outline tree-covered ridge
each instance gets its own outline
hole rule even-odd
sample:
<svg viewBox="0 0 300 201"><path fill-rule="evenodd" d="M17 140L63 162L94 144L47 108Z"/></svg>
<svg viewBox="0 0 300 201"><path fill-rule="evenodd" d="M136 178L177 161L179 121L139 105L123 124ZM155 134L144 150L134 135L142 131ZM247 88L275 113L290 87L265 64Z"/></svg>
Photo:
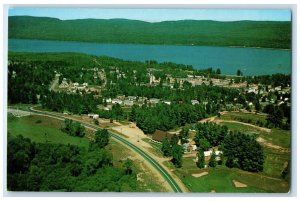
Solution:
<svg viewBox="0 0 300 201"><path fill-rule="evenodd" d="M109 19L111 20L97 19L61 20L54 18L22 16L11 16L9 19L9 38L30 39L73 41L95 42L106 43L123 43L146 44L192 45L213 46L234 46L280 48L291 48L291 22L259 21L243 21L229 22L207 21L188 20L174 21L167 21L155 23L151 23L142 21L121 19Z"/></svg>

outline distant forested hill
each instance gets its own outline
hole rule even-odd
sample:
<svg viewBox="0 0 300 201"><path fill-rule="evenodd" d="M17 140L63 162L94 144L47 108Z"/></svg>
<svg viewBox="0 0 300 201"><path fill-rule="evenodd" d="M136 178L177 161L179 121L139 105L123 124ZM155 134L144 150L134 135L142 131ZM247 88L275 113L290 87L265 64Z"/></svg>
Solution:
<svg viewBox="0 0 300 201"><path fill-rule="evenodd" d="M9 19L9 28L8 32L9 38L55 40L92 42L111 43L158 44L181 45L227 46L265 47L270 48L291 48L291 22L259 21L244 21L228 22L206 21L187 20L177 21L168 21L156 23L152 23L134 20L118 19L105 20L101 19L60 20L55 18L22 16L11 16Z"/></svg>

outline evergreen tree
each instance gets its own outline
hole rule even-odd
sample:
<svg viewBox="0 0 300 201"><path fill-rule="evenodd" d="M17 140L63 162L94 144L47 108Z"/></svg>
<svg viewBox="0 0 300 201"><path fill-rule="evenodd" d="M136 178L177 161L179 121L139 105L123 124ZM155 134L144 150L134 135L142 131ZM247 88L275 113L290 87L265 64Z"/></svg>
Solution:
<svg viewBox="0 0 300 201"><path fill-rule="evenodd" d="M162 142L162 145L161 150L163 153L163 155L169 157L167 156L171 156L172 152L171 154L172 151L171 146L167 137L165 137Z"/></svg>
<svg viewBox="0 0 300 201"><path fill-rule="evenodd" d="M197 154L198 158L198 161L196 163L197 167L200 168L204 168L205 166L205 160L204 151L201 149L199 149Z"/></svg>
<svg viewBox="0 0 300 201"><path fill-rule="evenodd" d="M131 159L127 158L124 163L123 166L123 167L125 170L125 174L129 175L132 174L133 170L132 169L133 165L133 161Z"/></svg>
<svg viewBox="0 0 300 201"><path fill-rule="evenodd" d="M179 140L177 135L173 135L171 138L171 139L170 143L172 147L173 147L178 144L178 142Z"/></svg>
<svg viewBox="0 0 300 201"><path fill-rule="evenodd" d="M214 149L210 158L209 162L208 166L209 164L209 167L216 167L216 155Z"/></svg>
<svg viewBox="0 0 300 201"><path fill-rule="evenodd" d="M222 165L223 163L224 158L222 153L220 153L219 156L220 160L218 160L218 165Z"/></svg>
<svg viewBox="0 0 300 201"><path fill-rule="evenodd" d="M187 143L188 142L189 132L188 128L182 128L182 129L179 134L179 138L181 139L181 144Z"/></svg>
<svg viewBox="0 0 300 201"><path fill-rule="evenodd" d="M183 150L182 146L181 146L177 144L173 146L172 149L172 161L175 167L180 168L182 166L182 162Z"/></svg>

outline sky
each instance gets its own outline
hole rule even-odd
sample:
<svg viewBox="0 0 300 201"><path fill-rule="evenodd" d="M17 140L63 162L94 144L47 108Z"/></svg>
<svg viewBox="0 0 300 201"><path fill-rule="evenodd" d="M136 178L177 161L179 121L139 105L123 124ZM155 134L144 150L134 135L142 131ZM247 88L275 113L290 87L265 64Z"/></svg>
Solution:
<svg viewBox="0 0 300 201"><path fill-rule="evenodd" d="M10 8L8 15L11 16L18 16L22 15L50 17L58 18L62 20L91 18L98 19L108 19L119 18L132 19L152 22L169 21L189 19L198 20L232 21L246 20L263 21L291 21L291 10L252 10L230 9L123 9L117 8L113 9L103 8Z"/></svg>

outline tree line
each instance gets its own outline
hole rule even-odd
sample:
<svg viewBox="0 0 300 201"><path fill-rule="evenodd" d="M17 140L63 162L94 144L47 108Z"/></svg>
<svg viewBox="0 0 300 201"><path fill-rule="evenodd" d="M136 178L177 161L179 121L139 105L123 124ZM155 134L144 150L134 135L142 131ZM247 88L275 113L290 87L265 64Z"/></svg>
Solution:
<svg viewBox="0 0 300 201"><path fill-rule="evenodd" d="M188 123L194 123L200 119L204 118L207 114L204 107L202 105L182 104L173 104L169 105L161 103L163 104L158 104L152 107L144 105L141 107L137 106L133 106L129 118L130 121L135 121L138 127L146 133L154 133L155 130L159 130L166 131L177 126L178 127L183 126Z"/></svg>
<svg viewBox="0 0 300 201"><path fill-rule="evenodd" d="M101 101L93 96L95 95L86 93L84 94L78 94L80 93L71 94L64 92L57 92L49 91L47 94L42 96L40 101L43 108L46 108L52 110L52 111L63 112L67 111L76 114L86 114L97 111L97 106L100 102Z"/></svg>

